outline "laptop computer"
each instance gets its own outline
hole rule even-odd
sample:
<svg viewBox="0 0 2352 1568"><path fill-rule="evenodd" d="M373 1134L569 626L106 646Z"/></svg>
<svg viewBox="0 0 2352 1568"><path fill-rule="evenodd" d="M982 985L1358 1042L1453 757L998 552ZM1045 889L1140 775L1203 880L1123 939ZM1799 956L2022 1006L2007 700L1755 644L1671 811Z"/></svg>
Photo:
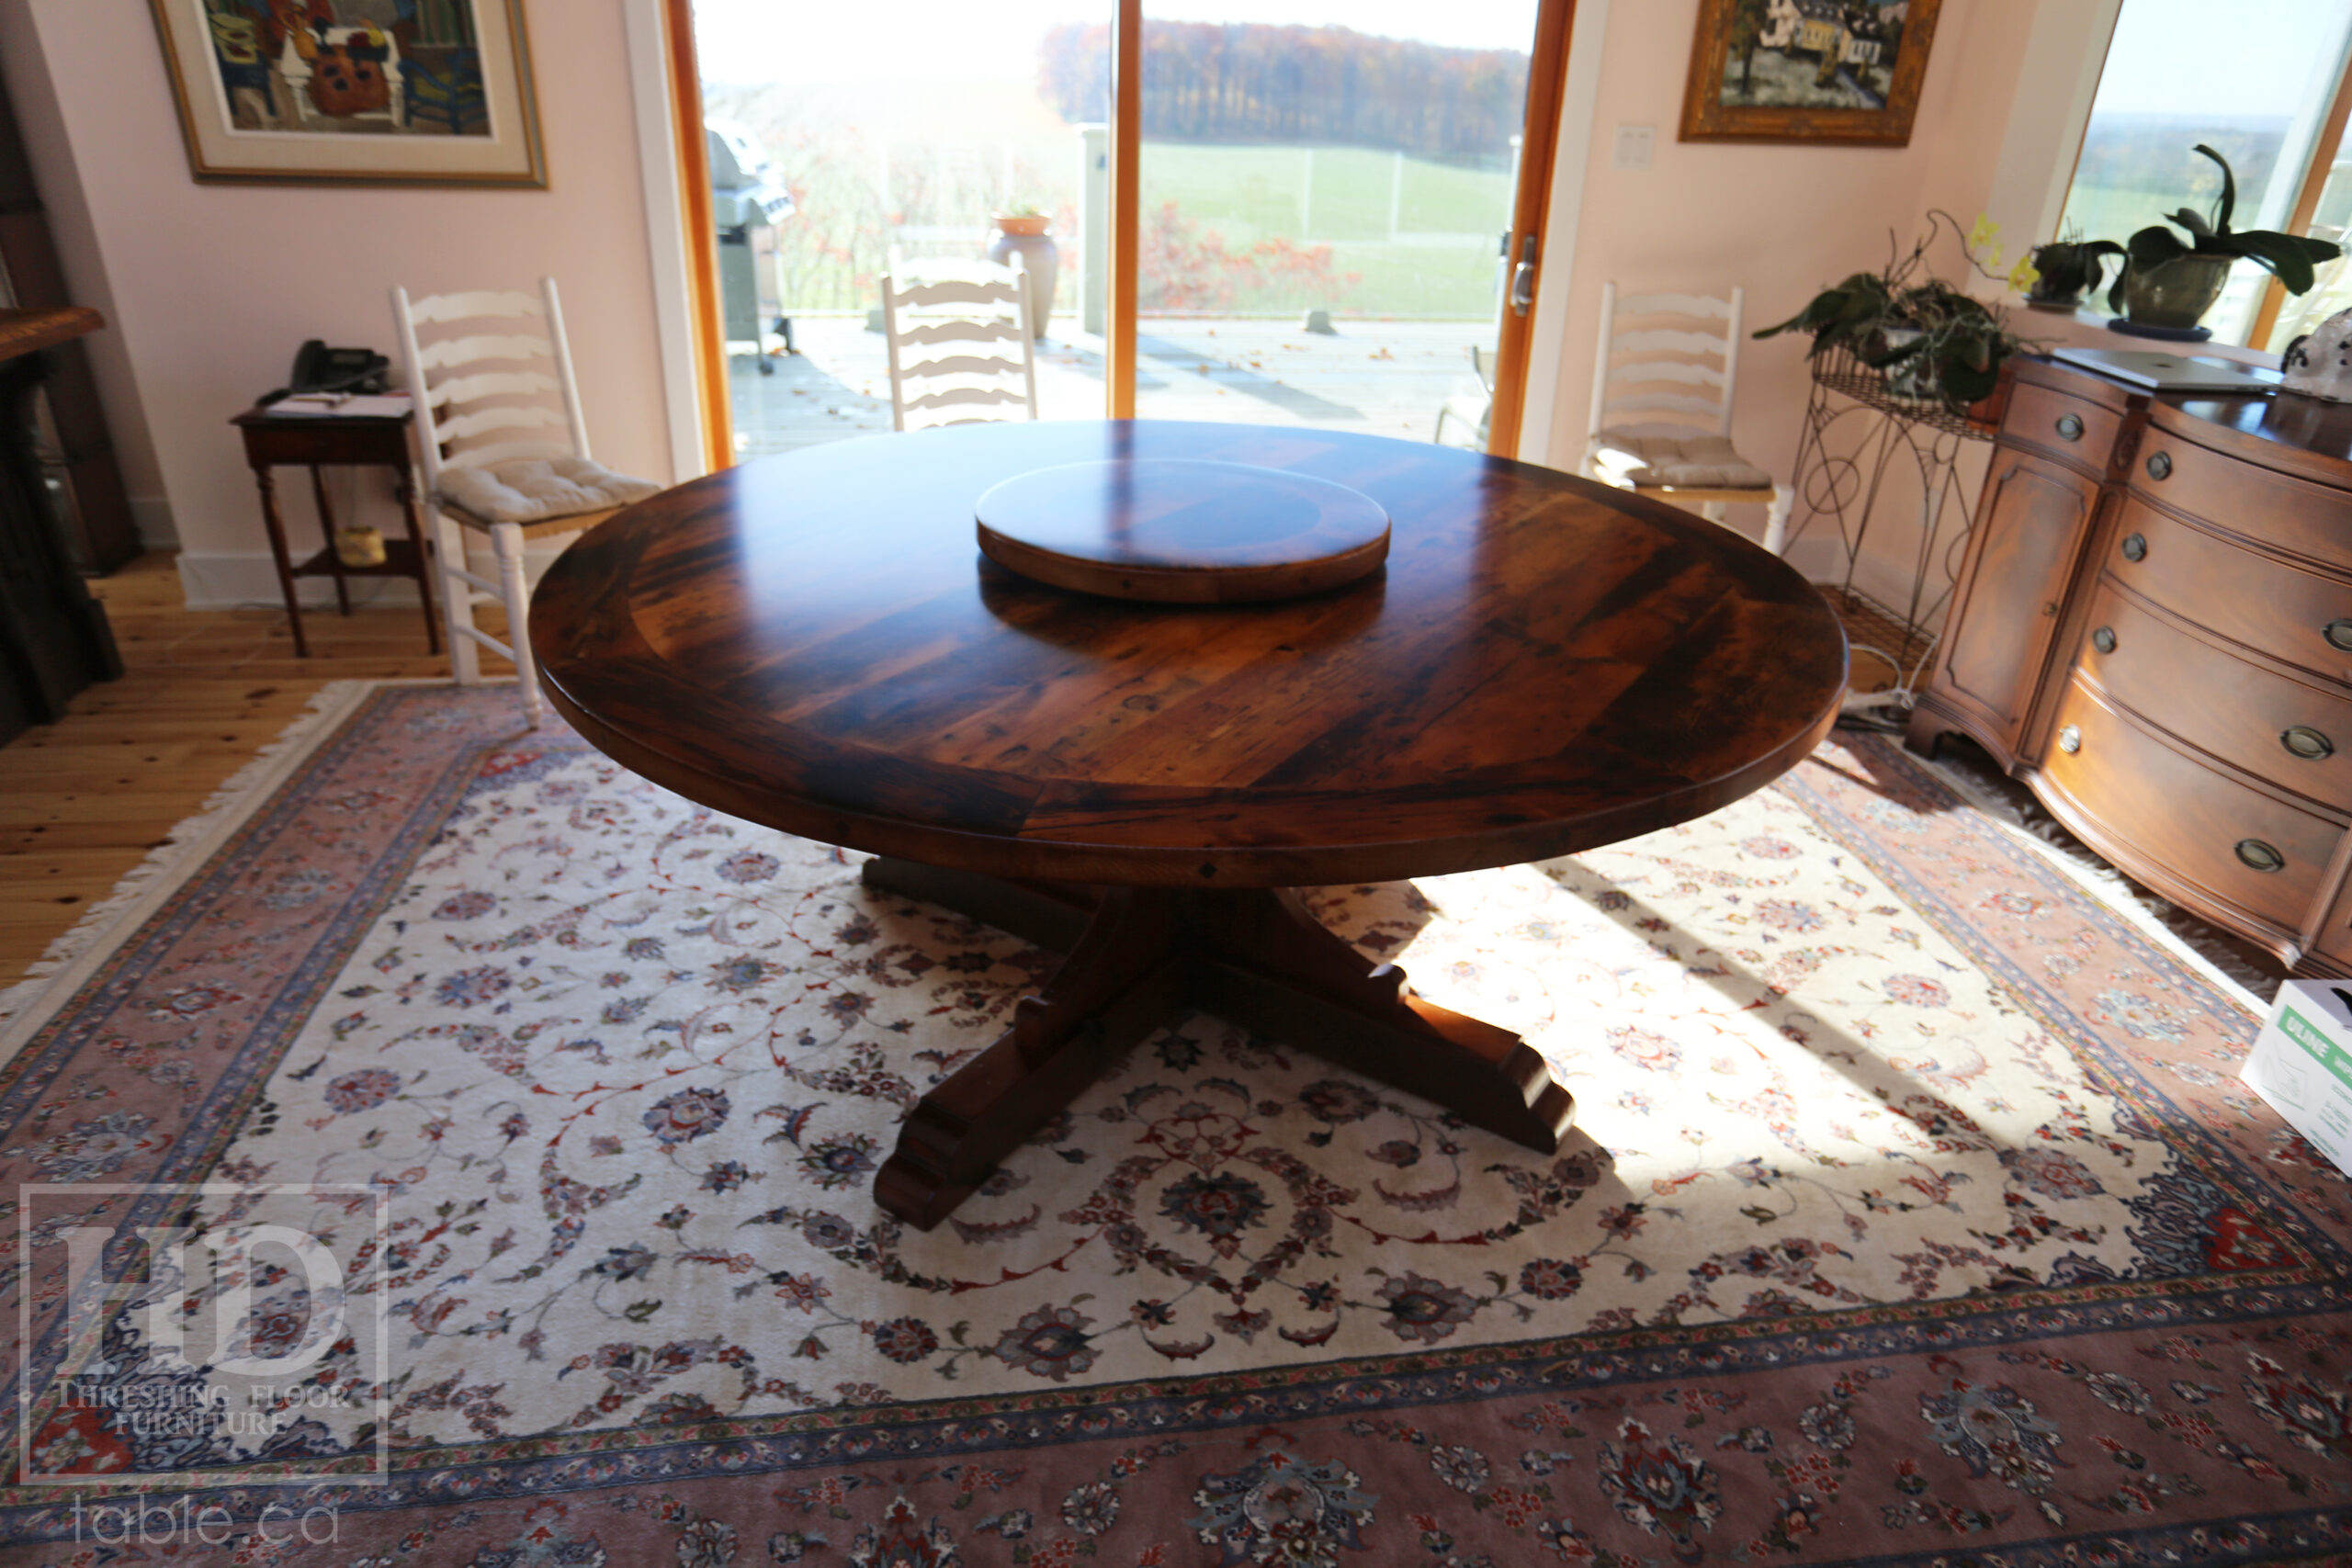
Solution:
<svg viewBox="0 0 2352 1568"><path fill-rule="evenodd" d="M2163 352L2062 346L2050 350L2052 358L2143 389L2161 391L2207 391L2260 395L2278 389L2279 372L2214 357L2185 355Z"/></svg>

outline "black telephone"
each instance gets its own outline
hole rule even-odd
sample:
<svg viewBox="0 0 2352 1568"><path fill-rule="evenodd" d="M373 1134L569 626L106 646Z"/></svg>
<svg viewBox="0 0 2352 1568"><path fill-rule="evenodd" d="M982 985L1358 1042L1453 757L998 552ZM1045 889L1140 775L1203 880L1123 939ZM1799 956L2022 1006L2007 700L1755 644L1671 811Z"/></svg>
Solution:
<svg viewBox="0 0 2352 1568"><path fill-rule="evenodd" d="M372 394L384 392L390 364L388 357L366 348L330 348L321 340L309 340L300 346L289 373L289 384L266 394L258 402L264 408L295 393L336 392Z"/></svg>

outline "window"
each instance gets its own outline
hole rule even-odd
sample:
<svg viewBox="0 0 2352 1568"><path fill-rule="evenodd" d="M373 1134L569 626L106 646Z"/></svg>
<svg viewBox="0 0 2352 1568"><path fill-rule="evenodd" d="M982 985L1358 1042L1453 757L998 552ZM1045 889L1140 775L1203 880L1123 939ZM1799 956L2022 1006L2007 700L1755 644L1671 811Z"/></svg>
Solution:
<svg viewBox="0 0 2352 1568"><path fill-rule="evenodd" d="M2184 206L2205 211L2220 192L2220 171L2190 150L2202 141L2228 158L2239 184L2233 227L2282 229L2332 237L2352 219L2352 183L2325 177L2342 149L2343 127L2335 118L2352 33L2352 0L2123 0L2065 207L2060 232L2120 242ZM2312 295L2278 305L2267 272L2242 262L2206 321L2218 342L2268 341L2322 299L2351 285L2331 263Z"/></svg>

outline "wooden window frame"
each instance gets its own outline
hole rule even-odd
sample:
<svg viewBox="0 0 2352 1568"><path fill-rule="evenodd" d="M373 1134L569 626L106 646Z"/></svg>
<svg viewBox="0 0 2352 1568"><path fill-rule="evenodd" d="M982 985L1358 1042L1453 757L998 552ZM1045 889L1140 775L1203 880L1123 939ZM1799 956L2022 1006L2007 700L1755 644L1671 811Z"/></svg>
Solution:
<svg viewBox="0 0 2352 1568"><path fill-rule="evenodd" d="M2302 235L2314 216L2352 112L2352 49L2348 51L2327 115L2316 138L2291 214L2283 231L2290 234ZM2247 347L2261 351L2272 333L2288 296L2282 283L2271 276L2248 335Z"/></svg>
<svg viewBox="0 0 2352 1568"><path fill-rule="evenodd" d="M692 0L663 0L671 103L675 135L681 214L686 228L686 277L698 405L707 468L712 473L735 464L727 376L707 139L703 125L702 95L693 22Z"/></svg>
<svg viewBox="0 0 2352 1568"><path fill-rule="evenodd" d="M1577 0L1540 0L1523 118L1523 141L1508 255L1514 268L1530 234L1537 239L1537 278L1547 258L1543 254L1549 242L1549 207ZM1507 299L1501 314L1487 450L1489 456L1516 459L1520 447L1536 308L1532 299L1524 315L1512 310Z"/></svg>

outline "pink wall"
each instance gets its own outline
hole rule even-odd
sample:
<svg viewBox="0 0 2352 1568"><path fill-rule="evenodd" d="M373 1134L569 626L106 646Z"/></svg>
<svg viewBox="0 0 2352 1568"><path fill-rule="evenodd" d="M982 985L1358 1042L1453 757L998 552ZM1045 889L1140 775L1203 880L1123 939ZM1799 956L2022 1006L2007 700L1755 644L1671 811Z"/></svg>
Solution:
<svg viewBox="0 0 2352 1568"><path fill-rule="evenodd" d="M251 484L226 419L282 377L295 344L306 337L390 347L386 289L522 285L548 271L563 284L589 422L605 461L661 479L670 474L642 186L620 6L532 0L532 43L553 188L532 193L198 186L189 176L146 0L0 0L0 44L74 277L115 321L98 362L136 490L175 525L195 603L275 599ZM1970 219L1987 202L2038 6L2082 0L1945 0L1912 144L1903 150L1679 142L1674 139L1699 0L1613 0L1589 144L1563 152L1586 161L1580 215L1561 333L1552 460L1572 467L1580 454L1601 284L1707 291L1745 284L1752 325L1790 315L1821 285L1884 259L1890 227L1907 241L1930 206ZM1806 387L1801 340L1746 344L1735 439L1755 460L1785 476L1792 463ZM1657 127L1653 167L1632 173L1611 166L1618 124Z"/></svg>
<svg viewBox="0 0 2352 1568"><path fill-rule="evenodd" d="M253 485L228 419L284 378L297 344L312 336L393 352L388 288L528 288L544 272L560 283L588 424L600 458L616 468L666 480L669 464L641 175L620 7L575 0L529 5L530 41L552 186L535 192L198 186L191 179L148 0L0 0L0 38L12 86L37 73L55 118L26 116L47 200L85 211L91 248L66 256L74 284L103 291L120 352L106 390L114 422L134 426L143 412L159 481L185 554L182 573L198 604L277 599ZM292 522L299 545L316 547L307 514ZM59 173L80 185L61 202Z"/></svg>
<svg viewBox="0 0 2352 1568"><path fill-rule="evenodd" d="M1615 0L1611 7L1565 321L1551 450L1554 464L1571 468L1583 452L1601 288L1612 278L1624 288L1724 293L1745 285L1750 330L1790 317L1822 286L1886 260L1891 228L1906 248L1928 208L1942 207L1968 224L1986 203L2038 0L1944 0L1911 145L1897 149L1676 141L1699 0ZM1794 335L1743 344L1734 438L1743 454L1785 479L1793 461L1807 390L1804 339ZM1653 166L1637 172L1612 167L1617 125L1657 127ZM1964 264L1948 243L1932 255L1940 275L1956 279ZM2005 235L2012 253L2040 236ZM1759 532L1762 508L1744 509L1755 514L1742 525Z"/></svg>

